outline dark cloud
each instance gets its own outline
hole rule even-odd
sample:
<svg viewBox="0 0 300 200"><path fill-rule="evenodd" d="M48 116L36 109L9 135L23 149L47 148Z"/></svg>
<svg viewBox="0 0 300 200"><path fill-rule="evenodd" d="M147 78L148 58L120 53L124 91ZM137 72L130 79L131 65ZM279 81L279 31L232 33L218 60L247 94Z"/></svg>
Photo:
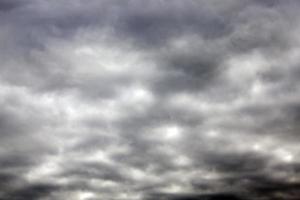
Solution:
<svg viewBox="0 0 300 200"><path fill-rule="evenodd" d="M52 192L57 189L55 186L44 184L40 184L36 185L29 185L19 189L14 190L10 192L9 192L2 197L0 198L3 199L7 199L11 200L20 199L31 199L35 200L43 198L48 196Z"/></svg>
<svg viewBox="0 0 300 200"><path fill-rule="evenodd" d="M20 7L23 5L25 5L23 4L25 3L20 0L11 0L13 1L6 0L2 0L0 3L0 11L3 12L8 12Z"/></svg>
<svg viewBox="0 0 300 200"><path fill-rule="evenodd" d="M244 198L241 198L233 194L229 194L223 193L225 194L219 193L221 194L209 194L199 195L195 194L185 195L178 195L156 194L149 198L149 200L152 199L169 200L241 200Z"/></svg>
<svg viewBox="0 0 300 200"><path fill-rule="evenodd" d="M228 155L224 154L208 155L206 159L206 163L213 168L219 171L229 172L233 173L238 172L236 173L256 172L263 171L264 168L266 164L266 158L260 158L256 156L258 155L249 155L239 154L235 155L231 153L231 154Z"/></svg>
<svg viewBox="0 0 300 200"><path fill-rule="evenodd" d="M181 1L144 1L130 0L122 1L108 0L94 1L70 0L63 4L59 1L33 0L2 0L0 6L0 129L0 199L34 199L38 200L58 199L90 200L95 199L159 199L163 200L204 199L208 200L221 199L246 200L297 199L299 195L299 107L299 75L298 2L293 0L284 1L270 0Z"/></svg>

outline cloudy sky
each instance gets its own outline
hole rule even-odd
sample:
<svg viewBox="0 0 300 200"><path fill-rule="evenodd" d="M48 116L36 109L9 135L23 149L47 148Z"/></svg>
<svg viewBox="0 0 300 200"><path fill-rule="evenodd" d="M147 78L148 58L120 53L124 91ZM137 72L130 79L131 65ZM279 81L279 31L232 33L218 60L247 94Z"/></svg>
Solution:
<svg viewBox="0 0 300 200"><path fill-rule="evenodd" d="M293 0L85 0L0 0L0 200L231 200L295 200L300 198L300 46L300 1Z"/></svg>

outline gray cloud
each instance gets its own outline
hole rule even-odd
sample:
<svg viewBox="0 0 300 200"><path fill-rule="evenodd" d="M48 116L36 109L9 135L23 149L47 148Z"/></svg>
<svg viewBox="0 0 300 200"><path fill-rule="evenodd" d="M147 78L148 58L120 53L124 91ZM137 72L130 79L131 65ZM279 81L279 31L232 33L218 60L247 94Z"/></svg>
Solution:
<svg viewBox="0 0 300 200"><path fill-rule="evenodd" d="M299 102L299 75L298 2L293 0L283 1L232 0L218 1L138 1L134 0L118 1L105 0L84 2L80 0L68 1L65 5L58 1L34 0L6 0L0 2L0 125L0 199L79 200L108 199L155 199L170 200L193 199L296 199L299 195Z"/></svg>

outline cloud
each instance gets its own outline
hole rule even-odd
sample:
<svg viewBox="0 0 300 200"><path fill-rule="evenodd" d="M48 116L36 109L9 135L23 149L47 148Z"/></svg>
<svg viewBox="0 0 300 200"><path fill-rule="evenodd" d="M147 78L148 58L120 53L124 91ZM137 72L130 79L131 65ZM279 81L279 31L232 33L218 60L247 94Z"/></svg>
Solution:
<svg viewBox="0 0 300 200"><path fill-rule="evenodd" d="M3 0L2 2L1 0L0 7L0 11L2 12L6 12L13 11L15 9L22 7L24 5L26 5L21 1L14 0L12 1Z"/></svg>
<svg viewBox="0 0 300 200"><path fill-rule="evenodd" d="M28 198L33 199L40 199L46 196L46 197L56 188L50 185L44 185L38 184L40 185L35 185L27 186L23 188L16 190L13 191L7 194L2 198L5 199L24 199Z"/></svg>
<svg viewBox="0 0 300 200"><path fill-rule="evenodd" d="M0 58L2 62L0 68L0 180L0 199L72 199L77 200L108 199L165 199L169 200L194 199L295 199L299 194L299 161L300 149L298 144L299 120L299 38L298 2L291 0L285 2L264 0L186 1L138 1L134 0L118 1L105 0L84 2L80 0L72 0L64 4L60 1L29 0L0 1Z"/></svg>

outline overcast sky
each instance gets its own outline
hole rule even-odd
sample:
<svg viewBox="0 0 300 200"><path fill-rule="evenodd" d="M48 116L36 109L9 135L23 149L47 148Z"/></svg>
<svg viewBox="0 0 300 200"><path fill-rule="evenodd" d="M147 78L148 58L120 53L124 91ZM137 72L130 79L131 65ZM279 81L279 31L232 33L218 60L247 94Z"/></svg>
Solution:
<svg viewBox="0 0 300 200"><path fill-rule="evenodd" d="M91 0L0 0L0 200L238 200L297 200L300 195L300 85L300 1L294 0Z"/></svg>

